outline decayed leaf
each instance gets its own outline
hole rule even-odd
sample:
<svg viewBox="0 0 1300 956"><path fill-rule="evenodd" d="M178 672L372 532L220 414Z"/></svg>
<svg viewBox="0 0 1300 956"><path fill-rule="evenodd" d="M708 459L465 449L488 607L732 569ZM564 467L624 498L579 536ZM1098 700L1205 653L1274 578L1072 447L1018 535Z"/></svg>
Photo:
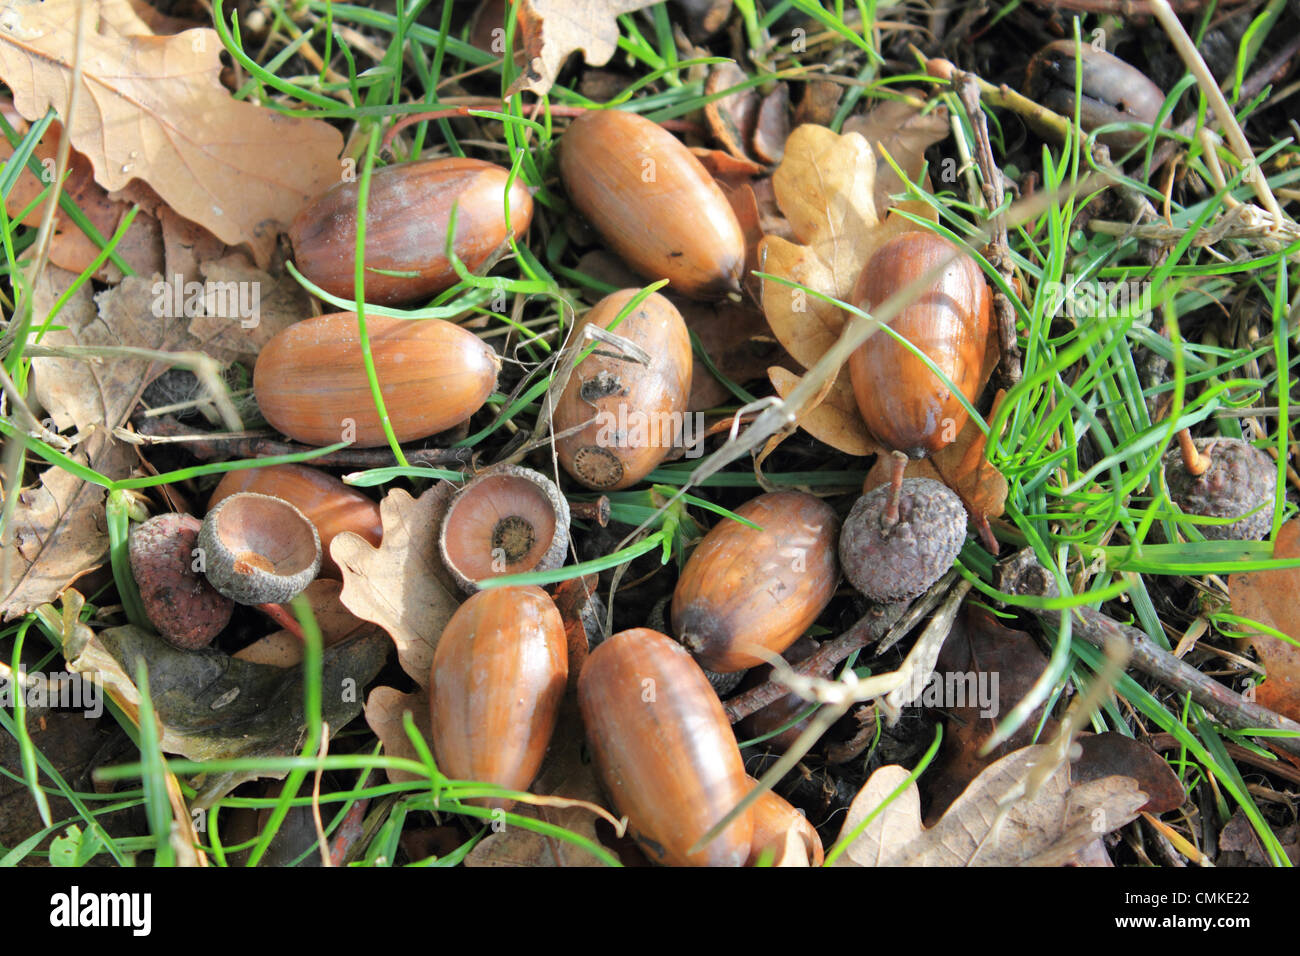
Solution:
<svg viewBox="0 0 1300 956"><path fill-rule="evenodd" d="M616 51L619 32L617 17L651 5L654 0L519 0L517 11L528 65L510 87L507 96L528 90L540 96L551 88L562 65L573 52L582 50L586 64L597 66L606 64Z"/></svg>
<svg viewBox="0 0 1300 956"><path fill-rule="evenodd" d="M1231 574L1228 581L1233 613L1260 622L1300 642L1300 607L1295 598L1300 591L1300 568ZM1271 635L1257 633L1251 635L1251 641L1265 667L1267 679L1256 688L1256 699L1259 704L1295 720L1300 720L1300 647ZM1274 547L1274 558L1300 558L1300 519L1291 519L1280 528Z"/></svg>
<svg viewBox="0 0 1300 956"><path fill-rule="evenodd" d="M841 866L968 866L1061 865L1102 835L1130 823L1148 798L1130 777L1110 776L1072 786L1067 765L1063 764L1043 783L1035 797L1014 799L1003 816L999 803L1015 792L1036 761L1051 758L1046 746L1031 746L1008 755L982 771L933 828L922 826L918 789L913 781L859 836L840 859ZM875 772L851 805L841 833L842 839L872 812L907 778L906 769L890 765Z"/></svg>
<svg viewBox="0 0 1300 956"><path fill-rule="evenodd" d="M129 625L108 629L63 647L70 670L96 680L132 720L139 724L140 692L134 680L141 664L147 668L151 700L159 722L161 750L196 760L290 755L301 749L306 728L303 711L303 675L300 668L287 670L239 660L213 649L180 651L151 633ZM361 712L360 690L377 674L387 656L386 642L377 635L362 635L324 650L322 673L322 716L335 734ZM273 775L251 771L207 776L192 806L206 807L243 781Z"/></svg>
<svg viewBox="0 0 1300 956"><path fill-rule="evenodd" d="M965 605L941 651L936 666L937 675L974 675L975 686L961 685L967 692L964 706L951 699L944 699L945 731L941 750L932 770L920 779L929 799L928 820L937 820L978 774L996 760L1031 743L1038 734L1042 705L1034 711L1016 732L987 755L981 751L999 723L1026 696L1049 662L1029 633L1004 627L986 611L969 604ZM1049 717L1043 727L1044 740L1055 734L1057 722ZM997 697L982 702L977 694L983 688Z"/></svg>
<svg viewBox="0 0 1300 956"><path fill-rule="evenodd" d="M925 150L946 137L950 131L947 108L941 105L926 113L902 100L882 100L868 113L850 117L843 125L844 132L856 132L873 144L878 160L874 194L878 209L889 205L891 195L904 192L904 184L884 157L885 151L914 182L924 168ZM924 96L921 90L911 89L903 92L916 97Z"/></svg>
<svg viewBox="0 0 1300 956"><path fill-rule="evenodd" d="M205 290L204 312L190 319L189 332L201 345L203 351L224 363L242 359L251 363L266 342L280 331L311 313L310 297L289 274L282 272L278 278L250 265L242 255L234 254L217 261L201 262L198 267Z"/></svg>
<svg viewBox="0 0 1300 956"><path fill-rule="evenodd" d="M784 357L784 351L772 338L760 312L747 304L737 304L725 300L715 305L706 305L671 296L689 327L698 337L701 347L721 374L740 386L762 375L769 364ZM687 406L689 411L699 411L734 402L736 398L718 380L697 356L694 360L691 395Z"/></svg>
<svg viewBox="0 0 1300 956"><path fill-rule="evenodd" d="M432 737L430 702L427 689L422 688L409 695L388 686L375 687L367 698L364 711L366 722L382 743L386 756L416 760L420 759L405 730L403 719L405 713L411 713L415 725L427 743ZM394 783L422 779L418 775L399 769L385 769L389 781Z"/></svg>
<svg viewBox="0 0 1300 956"><path fill-rule="evenodd" d="M837 378L823 401L804 414L797 424L815 438L847 454L863 456L879 453L881 447L869 433L858 409L852 388L846 376L842 375ZM801 377L777 365L767 370L770 382L783 399L800 383Z"/></svg>
<svg viewBox="0 0 1300 956"><path fill-rule="evenodd" d="M607 803L597 777L594 763L582 762L583 731L580 719L569 697L552 738L551 751L539 776L530 789L531 793L576 799L603 806ZM556 866L591 866L601 864L588 851L574 844L515 826L507 826L504 830L487 835L465 859L465 866L547 867ZM511 811L539 819L586 837L598 845L602 842L596 832L596 817L590 810L580 806L559 807L519 804Z"/></svg>
<svg viewBox="0 0 1300 956"><path fill-rule="evenodd" d="M755 129L760 98L756 89L749 87L728 94L707 104L704 109L706 120L715 139L735 158L750 160L747 148ZM713 66L705 86L705 95L712 95L744 83L748 78L746 73L732 61Z"/></svg>
<svg viewBox="0 0 1300 956"><path fill-rule="evenodd" d="M440 482L416 499L402 489L391 490L380 503L383 538L377 549L355 533L345 532L335 536L329 551L343 573L342 603L356 616L382 626L395 641L402 669L423 688L428 686L434 651L445 625L460 604L461 596L439 557L437 535L453 489L447 482Z"/></svg>
<svg viewBox="0 0 1300 956"><path fill-rule="evenodd" d="M109 18L105 11L127 9L124 4L79 3L75 0L50 0L36 5L6 0L0 10L0 75L13 91L15 107L28 120L67 109L76 44L78 10L83 16L82 76L77 115L65 120L73 145L90 159L97 181L111 193L134 179L146 180L177 213L204 226L230 245L248 244L260 265L268 265L279 229L286 227L306 202L338 180L342 135L326 122L283 115L272 110L235 100L220 82L222 44L214 30L195 29L170 37L151 36L139 17Z"/></svg>

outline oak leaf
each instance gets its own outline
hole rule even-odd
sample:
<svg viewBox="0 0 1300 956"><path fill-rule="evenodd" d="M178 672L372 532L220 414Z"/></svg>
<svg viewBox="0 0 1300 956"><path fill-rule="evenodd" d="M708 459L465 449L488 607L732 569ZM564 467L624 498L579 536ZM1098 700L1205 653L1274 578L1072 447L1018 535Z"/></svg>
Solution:
<svg viewBox="0 0 1300 956"><path fill-rule="evenodd" d="M507 96L528 90L540 96L550 90L561 67L573 52L581 50L588 65L601 66L608 62L616 50L619 33L618 16L653 5L653 0L519 0L516 10L528 64L508 90Z"/></svg>
<svg viewBox="0 0 1300 956"><path fill-rule="evenodd" d="M11 87L17 112L34 121L50 109L67 112L73 75L78 13L82 18L81 77L76 116L61 116L73 145L90 159L98 183L112 193L135 179L145 180L176 213L204 226L230 245L248 244L260 266L268 265L279 230L286 227L305 203L338 180L342 134L323 121L293 117L234 99L220 81L222 46L215 31L195 28L173 36L149 36L146 24L133 15L113 19L125 4L54 0L30 5L9 0L0 7L0 77ZM115 28L139 31L121 35Z"/></svg>
<svg viewBox="0 0 1300 956"><path fill-rule="evenodd" d="M1231 574L1228 579L1231 604L1234 613L1272 628L1300 642L1300 608L1295 599L1300 590L1300 568L1293 568ZM1250 639L1265 668L1267 677L1254 691L1259 704L1295 720L1300 720L1300 646L1269 634L1251 633ZM1289 559L1300 558L1300 519L1293 519L1282 525L1275 540L1273 557Z"/></svg>
<svg viewBox="0 0 1300 956"><path fill-rule="evenodd" d="M356 533L344 532L333 538L329 552L343 573L342 604L356 616L382 626L396 644L400 666L422 689L429 685L434 650L446 624L461 602L461 595L442 562L438 546L438 532L453 490L450 484L441 481L416 499L402 489L391 490L380 502L383 537L377 549Z"/></svg>

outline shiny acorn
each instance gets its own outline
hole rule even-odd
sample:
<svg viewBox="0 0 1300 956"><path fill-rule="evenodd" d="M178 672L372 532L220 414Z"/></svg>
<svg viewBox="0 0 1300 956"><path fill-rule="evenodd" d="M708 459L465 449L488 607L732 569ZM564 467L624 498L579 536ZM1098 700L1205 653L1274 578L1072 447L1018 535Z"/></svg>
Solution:
<svg viewBox="0 0 1300 956"><path fill-rule="evenodd" d="M849 360L850 377L857 404L870 432L886 445L916 459L935 452L954 439L969 417L956 395L923 362L881 329L853 353ZM929 357L970 402L975 399L990 329L991 295L978 266L966 255L960 254L944 268L939 277L889 323L892 329ZM853 301L868 312L959 251L951 242L927 232L907 231L881 246L864 266L853 293Z"/></svg>
<svg viewBox="0 0 1300 956"><path fill-rule="evenodd" d="M735 509L735 514L758 526L759 530L732 519L722 519L703 539L687 561L673 595L671 619L674 632L704 668L722 674L764 664L765 660L745 648L753 644L776 654L783 652L810 627L832 599L840 574L836 550L839 521L832 508L811 494L794 491L779 491L758 496Z"/></svg>
<svg viewBox="0 0 1300 956"><path fill-rule="evenodd" d="M568 674L567 642L562 619L551 598L538 587L498 587L473 594L458 608L445 627L435 650L429 687L434 754L441 772L454 779L488 783L520 792L527 789L539 771L557 721ZM510 809L513 799L482 797L468 801L488 808Z"/></svg>
<svg viewBox="0 0 1300 956"><path fill-rule="evenodd" d="M578 680L578 701L594 760L617 811L629 818L629 832L651 861L671 865L741 866L750 855L754 825L751 810L741 813L719 836L692 854L687 851L742 800L750 788L742 758L720 702L697 664L683 648L667 636L643 627L618 633L591 652Z"/></svg>
<svg viewBox="0 0 1300 956"><path fill-rule="evenodd" d="M681 436L691 389L693 362L689 333L678 309L663 296L653 292L611 330L649 353L649 366L619 353L616 346L595 341L595 350L576 366L557 403L552 420L560 466L583 485L600 491L626 488L639 482L664 459ZM608 329L639 289L625 289L602 298L581 320L572 341L583 344L581 330L590 324ZM563 433L590 422L572 435Z"/></svg>
<svg viewBox="0 0 1300 956"><path fill-rule="evenodd" d="M509 188L510 217L508 226L505 211L509 170L478 159L453 157L390 165L372 171L369 188L365 243L365 301L389 305L430 297L459 281L445 250L452 208L457 208L453 248L469 272L478 268L512 235L517 239L527 230L534 209L531 194L518 177ZM289 229L297 267L307 279L333 295L354 301L357 202L360 180L337 184L302 210Z"/></svg>
<svg viewBox="0 0 1300 956"><path fill-rule="evenodd" d="M387 442L372 398L354 313L335 313L297 322L274 336L259 353L254 372L254 393L259 408L269 424L292 439L319 447L352 438L357 447L378 447ZM392 427L399 443L428 437L467 420L494 391L500 362L493 350L473 333L444 320L402 320L375 315L366 317L370 349Z"/></svg>
<svg viewBox="0 0 1300 956"><path fill-rule="evenodd" d="M672 290L696 298L716 298L739 290L745 258L745 238L735 214L722 191L695 156L677 138L657 124L638 115L613 109L588 111L572 121L560 142L560 171L566 190L577 208L630 267L651 280L669 278Z"/></svg>
<svg viewBox="0 0 1300 956"><path fill-rule="evenodd" d="M208 504L209 510L231 495L240 492L252 492L283 499L301 511L316 528L322 547L322 575L335 578L340 577L340 571L329 554L329 546L335 536L344 531L356 533L372 545L379 546L383 531L378 503L324 471L304 465L290 463L228 472L212 492Z"/></svg>

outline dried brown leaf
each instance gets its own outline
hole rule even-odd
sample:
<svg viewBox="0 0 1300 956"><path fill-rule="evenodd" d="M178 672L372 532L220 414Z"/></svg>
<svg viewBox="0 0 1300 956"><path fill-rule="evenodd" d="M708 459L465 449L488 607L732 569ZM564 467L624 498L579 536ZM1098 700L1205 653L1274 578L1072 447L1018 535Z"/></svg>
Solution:
<svg viewBox="0 0 1300 956"><path fill-rule="evenodd" d="M932 828L922 827L918 789L913 781L859 836L840 859L841 866L977 866L1062 865L1104 834L1132 822L1147 797L1130 777L1111 776L1076 785L1070 783L1068 763L1058 767L1033 796L1013 796L1037 761L1052 759L1048 746L1032 746L1015 751L983 770ZM890 765L875 772L852 803L841 832L841 839L885 801L906 779L906 769Z"/></svg>
<svg viewBox="0 0 1300 956"><path fill-rule="evenodd" d="M1300 641L1300 607L1295 598L1300 591L1300 568L1231 574L1228 581L1233 613L1258 622ZM1294 720L1300 720L1300 646L1268 634L1252 633L1250 639L1266 670L1267 678L1255 690L1257 703ZM1300 557L1300 519L1292 519L1281 526L1274 546L1273 557L1289 559Z"/></svg>
<svg viewBox="0 0 1300 956"><path fill-rule="evenodd" d="M66 121L73 146L89 157L98 183L112 193L137 178L148 182L177 213L202 225L230 245L248 244L260 265L269 263L279 229L287 226L304 204L338 180L342 134L324 121L298 118L234 99L220 81L222 43L214 30L195 29L173 36L152 36L140 18L108 19L104 10L130 10L123 4L80 3L75 0L48 0L40 4L8 4L0 31L0 75L11 88L17 112L30 120L67 107L76 52L77 16L82 15L81 87L77 115Z"/></svg>
<svg viewBox="0 0 1300 956"><path fill-rule="evenodd" d="M415 726L427 744L431 744L432 732L430 702L427 689L422 688L408 695L388 686L375 687L367 698L364 710L366 722L382 743L385 756L414 760L418 762L420 758L404 727L403 714L410 712ZM398 768L385 770L389 781L395 783L421 779L419 775Z"/></svg>
<svg viewBox="0 0 1300 956"><path fill-rule="evenodd" d="M746 147L755 132L761 98L753 86L736 90L705 105L704 112L711 133L730 155L739 159L751 160ZM749 77L733 61L714 65L705 84L705 95L710 96L743 84Z"/></svg>
<svg viewBox="0 0 1300 956"><path fill-rule="evenodd" d="M518 0L517 13L528 64L508 90L507 95L529 90L540 96L551 88L560 69L571 54L581 49L587 65L604 66L615 53L619 34L618 16L652 5L652 0Z"/></svg>
<svg viewBox="0 0 1300 956"><path fill-rule="evenodd" d="M856 132L872 143L878 160L875 187L875 199L879 209L891 205L891 195L903 192L906 186L884 158L885 151L913 182L921 174L925 164L924 150L946 137L950 131L947 108L941 105L928 112L901 100L881 100L869 113L852 116L843 125L844 132ZM920 90L910 89L902 92L919 98L924 95Z"/></svg>
<svg viewBox="0 0 1300 956"><path fill-rule="evenodd" d="M877 454L881 448L869 433L858 409L852 389L845 376L841 375L835 381L822 402L808 411L796 423L815 438L846 454L858 456ZM801 377L780 366L767 369L770 382L783 399L800 383Z"/></svg>
<svg viewBox="0 0 1300 956"><path fill-rule="evenodd" d="M358 617L382 626L396 643L401 668L422 688L429 684L434 651L444 627L461 602L461 595L440 559L437 536L453 489L447 482L439 482L416 499L402 489L391 490L380 502L383 537L378 549L351 531L338 534L331 543L330 552L343 574L342 604Z"/></svg>

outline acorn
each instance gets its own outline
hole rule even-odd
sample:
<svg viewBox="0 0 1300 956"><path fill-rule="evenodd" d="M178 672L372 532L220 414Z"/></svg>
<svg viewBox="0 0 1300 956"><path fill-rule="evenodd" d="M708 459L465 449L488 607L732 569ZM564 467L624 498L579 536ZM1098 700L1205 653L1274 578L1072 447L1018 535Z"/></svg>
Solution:
<svg viewBox="0 0 1300 956"><path fill-rule="evenodd" d="M479 581L505 575L554 569L564 565L568 546L570 514L568 503L553 482L537 471L512 465L502 465L486 470L469 481L448 506L439 534L439 546L444 565L466 592L478 591Z"/></svg>
<svg viewBox="0 0 1300 956"><path fill-rule="evenodd" d="M296 507L279 498L242 491L227 497L209 511L202 524L197 541L203 555L204 572L214 588L235 602L244 605L283 604L295 597L316 577L321 563L320 539L314 526Z"/></svg>
<svg viewBox="0 0 1300 956"><path fill-rule="evenodd" d="M926 478L903 478L907 458L896 452L892 481L858 498L845 521L839 544L839 557L846 578L867 598L882 603L904 601L923 593L953 566L966 536L966 511L959 497L943 483Z"/></svg>
<svg viewBox="0 0 1300 956"><path fill-rule="evenodd" d="M1276 495L1276 464L1265 453L1243 440L1219 437L1192 440L1185 428L1178 433L1180 448L1166 453L1163 465L1170 497L1184 512L1194 515L1240 519L1228 524L1195 524L1205 538L1215 540L1262 540L1271 532L1273 520L1273 505Z"/></svg>
<svg viewBox="0 0 1300 956"><path fill-rule="evenodd" d="M396 164L371 171L365 235L365 293L367 302L389 305L427 298L460 281L445 252L452 207L456 208L456 230L452 248L469 272L478 269L512 235L517 239L528 229L533 210L532 196L518 177L509 189L510 220L507 224L505 209L509 169L477 159L454 157ZM302 209L289 230L297 267L307 279L334 296L354 301L357 202L360 180L339 183Z"/></svg>
<svg viewBox="0 0 1300 956"><path fill-rule="evenodd" d="M567 645L562 617L549 596L538 587L499 587L472 594L446 624L435 651L429 688L434 752L440 770L453 779L483 782L518 791L526 790L538 773L558 718L568 673ZM490 808L509 809L515 802L510 799L481 797L467 802Z"/></svg>
<svg viewBox="0 0 1300 956"><path fill-rule="evenodd" d="M304 465L290 463L228 472L212 492L208 504L209 510L232 494L245 491L277 497L289 502L305 515L317 530L322 548L321 576L338 578L342 573L329 554L330 543L337 534L347 531L357 534L374 546L379 546L383 531L379 506L375 501L326 472Z"/></svg>
<svg viewBox="0 0 1300 956"><path fill-rule="evenodd" d="M935 373L885 331L879 330L849 357L850 376L858 407L871 433L888 446L916 459L935 452L953 440L969 418L966 409ZM947 265L939 277L888 324L929 357L971 403L976 397L990 326L991 295L979 268L972 259L963 254ZM868 312L955 253L959 249L945 239L926 232L908 230L881 246L864 266L853 292L853 301Z"/></svg>
<svg viewBox="0 0 1300 956"><path fill-rule="evenodd" d="M1154 126L1166 96L1144 73L1116 56L1085 43L1076 48L1074 39L1063 39L1047 44L1032 57L1027 68L1025 94L1053 111L1069 118L1075 117L1076 95L1076 75L1081 85L1081 96L1078 101L1080 126L1090 132L1108 124L1124 122ZM1112 149L1130 149L1147 141L1148 133L1142 130L1115 130L1099 135L1098 140Z"/></svg>
<svg viewBox="0 0 1300 956"><path fill-rule="evenodd" d="M572 121L560 142L560 173L571 200L609 244L631 267L650 280L668 278L673 290L695 298L716 298L739 290L745 259L745 238L739 223L725 194L692 153L677 138L657 124L633 113L607 109L588 111Z"/></svg>
<svg viewBox="0 0 1300 956"><path fill-rule="evenodd" d="M300 321L279 332L261 349L254 371L254 393L259 408L271 427L300 442L320 446L351 438L357 447L377 447L387 442L370 390L354 313L336 313ZM372 356L392 428L399 443L427 437L464 422L481 407L494 390L500 361L490 347L471 332L444 320L402 320L373 315L366 318Z"/></svg>
<svg viewBox="0 0 1300 956"><path fill-rule="evenodd" d="M744 798L751 786L721 703L692 657L670 637L643 627L618 633L591 652L577 682L579 705L596 766L618 812L629 817L629 832L651 861L672 865L740 866L748 859L753 835L753 811L742 812L718 837L692 854L687 851Z"/></svg>
<svg viewBox="0 0 1300 956"><path fill-rule="evenodd" d="M201 523L189 514L168 513L155 516L131 529L128 542L129 563L147 617L162 638L178 648L190 650L207 646L230 622L234 605L230 599L216 591L195 567L195 555Z"/></svg>
<svg viewBox="0 0 1300 956"><path fill-rule="evenodd" d="M751 852L746 865L753 866L758 863L765 850L771 850L773 854L772 865L821 866L824 861L824 849L819 834L803 814L785 799L769 789L761 795L753 805L754 829ZM785 859L787 834L792 830L797 833L803 845L804 858L792 861ZM750 786L757 786L759 781L749 776Z"/></svg>
<svg viewBox="0 0 1300 956"><path fill-rule="evenodd" d="M830 602L840 576L835 544L840 524L833 510L819 498L803 492L785 491L763 494L736 508L735 514L759 526L760 531L732 519L721 520L698 545L686 563L673 594L671 620L675 635L705 669L724 674L765 663L745 646L756 645L776 654L783 652L807 630Z"/></svg>
<svg viewBox="0 0 1300 956"><path fill-rule="evenodd" d="M615 346L594 342L595 350L577 365L556 404L552 420L558 461L570 475L587 487L601 491L627 488L637 483L662 462L681 437L686 424L686 409L691 390L693 360L689 334L680 312L665 297L653 292L610 331L643 348L650 356L650 366L618 353ZM608 329L625 306L641 290L625 289L602 298L585 316L575 331L574 341L582 344L581 329L590 323ZM563 433L590 422L574 434Z"/></svg>

